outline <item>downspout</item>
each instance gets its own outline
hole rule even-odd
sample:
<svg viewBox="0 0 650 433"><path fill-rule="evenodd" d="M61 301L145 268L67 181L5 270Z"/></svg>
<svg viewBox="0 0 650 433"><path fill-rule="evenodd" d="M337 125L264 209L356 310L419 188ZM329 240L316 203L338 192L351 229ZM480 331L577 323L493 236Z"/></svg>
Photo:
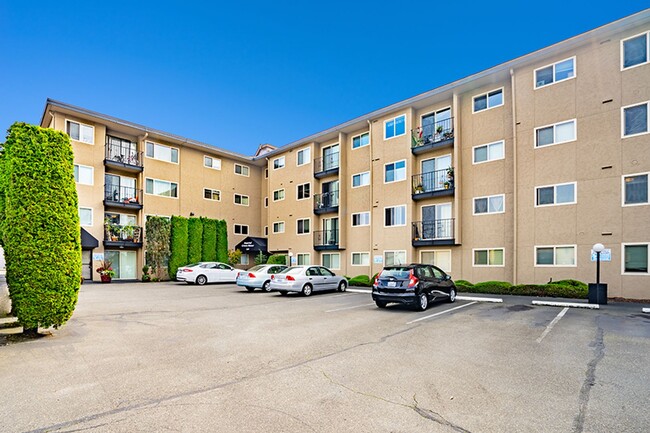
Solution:
<svg viewBox="0 0 650 433"><path fill-rule="evenodd" d="M374 218L373 205L374 201L373 166L373 157L372 134L372 122L367 118L367 122L369 126L369 162L370 184L370 201L369 212L371 216L371 220L369 228L369 259L370 279L373 275L373 264L374 263L373 256L373 230Z"/></svg>
<svg viewBox="0 0 650 433"><path fill-rule="evenodd" d="M518 283L518 220L518 186L517 151L517 131L515 85L515 78L514 71L511 67L510 71L511 83L512 124L513 138L513 223L513 285Z"/></svg>

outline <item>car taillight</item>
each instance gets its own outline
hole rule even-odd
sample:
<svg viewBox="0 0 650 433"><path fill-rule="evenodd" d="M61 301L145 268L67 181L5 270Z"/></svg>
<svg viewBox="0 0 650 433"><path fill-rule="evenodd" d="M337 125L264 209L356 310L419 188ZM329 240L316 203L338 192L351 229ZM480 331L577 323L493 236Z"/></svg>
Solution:
<svg viewBox="0 0 650 433"><path fill-rule="evenodd" d="M290 275L289 274L286 278L286 280L293 281L295 281L295 278Z"/></svg>
<svg viewBox="0 0 650 433"><path fill-rule="evenodd" d="M182 272L193 272L193 270L191 269L186 268L182 270L184 271Z"/></svg>
<svg viewBox="0 0 650 433"><path fill-rule="evenodd" d="M414 270L412 269L410 270L409 279L409 283L408 287L411 288L415 287L419 281L419 280L414 274Z"/></svg>
<svg viewBox="0 0 650 433"><path fill-rule="evenodd" d="M378 276L376 276L373 284L376 288L379 284L379 274L376 275Z"/></svg>
<svg viewBox="0 0 650 433"><path fill-rule="evenodd" d="M248 276L250 278L255 278L255 275L253 273L249 273Z"/></svg>
<svg viewBox="0 0 650 433"><path fill-rule="evenodd" d="M271 280L274 280L275 279L275 275L272 274L271 276Z"/></svg>

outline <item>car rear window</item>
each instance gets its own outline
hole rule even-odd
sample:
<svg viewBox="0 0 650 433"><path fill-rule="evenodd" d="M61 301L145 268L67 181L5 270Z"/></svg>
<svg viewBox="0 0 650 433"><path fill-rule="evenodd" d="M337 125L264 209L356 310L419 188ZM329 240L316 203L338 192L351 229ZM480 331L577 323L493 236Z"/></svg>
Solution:
<svg viewBox="0 0 650 433"><path fill-rule="evenodd" d="M265 266L266 265L257 265L249 269L247 270L249 271L256 271L263 270Z"/></svg>
<svg viewBox="0 0 650 433"><path fill-rule="evenodd" d="M294 275L299 274L303 272L304 268L300 267L290 267L288 268L283 270L279 273L286 274L292 274Z"/></svg>
<svg viewBox="0 0 650 433"><path fill-rule="evenodd" d="M401 267L397 268L393 268L383 269L379 277L382 278L393 277L399 279L405 279L409 278L410 270L412 269L405 267Z"/></svg>
<svg viewBox="0 0 650 433"><path fill-rule="evenodd" d="M184 267L195 267L201 264L202 263L191 263L193 264L189 264Z"/></svg>

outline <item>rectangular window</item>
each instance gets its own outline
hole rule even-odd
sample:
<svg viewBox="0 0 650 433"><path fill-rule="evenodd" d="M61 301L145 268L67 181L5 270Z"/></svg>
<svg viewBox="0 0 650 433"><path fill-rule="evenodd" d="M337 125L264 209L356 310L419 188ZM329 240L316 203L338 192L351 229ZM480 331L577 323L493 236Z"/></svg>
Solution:
<svg viewBox="0 0 650 433"><path fill-rule="evenodd" d="M285 157L283 156L273 160L273 166L274 170L280 169L284 167L285 165Z"/></svg>
<svg viewBox="0 0 650 433"><path fill-rule="evenodd" d="M273 191L273 201L279 201L284 200L285 196L285 191L284 189L281 189Z"/></svg>
<svg viewBox="0 0 650 433"><path fill-rule="evenodd" d="M94 144L94 127L89 125L82 124L80 123L67 120L66 123L66 131L69 136L73 140L81 142L88 144Z"/></svg>
<svg viewBox="0 0 650 433"><path fill-rule="evenodd" d="M310 153L310 148L306 148L299 150L297 153L297 166L299 166L304 165L309 163L311 158Z"/></svg>
<svg viewBox="0 0 650 433"><path fill-rule="evenodd" d="M474 113L497 107L503 105L503 88L502 88L484 94L478 95L473 98L473 111Z"/></svg>
<svg viewBox="0 0 650 433"><path fill-rule="evenodd" d="M146 156L150 158L173 163L178 163L178 149L168 146L147 141L146 144Z"/></svg>
<svg viewBox="0 0 650 433"><path fill-rule="evenodd" d="M178 183L162 180L146 178L145 182L146 186L145 192L148 194L160 196L165 197L178 198Z"/></svg>
<svg viewBox="0 0 650 433"><path fill-rule="evenodd" d="M369 137L369 133L365 133L360 135L359 135L352 138L352 149L355 149L369 145L370 142Z"/></svg>
<svg viewBox="0 0 650 433"><path fill-rule="evenodd" d="M323 253L322 256L322 266L323 266L329 269L333 269L336 270L340 269L340 253Z"/></svg>
<svg viewBox="0 0 650 433"><path fill-rule="evenodd" d="M576 140L576 119L538 128L535 129L535 146L540 147L568 142Z"/></svg>
<svg viewBox="0 0 650 433"><path fill-rule="evenodd" d="M248 235L249 233L249 226L247 225L238 224L234 224L234 234L239 235Z"/></svg>
<svg viewBox="0 0 650 433"><path fill-rule="evenodd" d="M536 260L535 263L536 266L576 266L576 246L544 246L542 247L535 247Z"/></svg>
<svg viewBox="0 0 650 433"><path fill-rule="evenodd" d="M384 251L384 266L388 266L403 265L407 264L406 257L406 251L403 250L399 251Z"/></svg>
<svg viewBox="0 0 650 433"><path fill-rule="evenodd" d="M434 251L421 251L421 263L434 265L438 267L447 273L451 272L451 250L438 250Z"/></svg>
<svg viewBox="0 0 650 433"><path fill-rule="evenodd" d="M504 140L496 142L474 147L473 150L473 157L474 155L473 163L476 164L495 160L499 160L504 158Z"/></svg>
<svg viewBox="0 0 650 433"><path fill-rule="evenodd" d="M297 186L297 200L301 200L306 199L310 197L310 183L306 183Z"/></svg>
<svg viewBox="0 0 650 433"><path fill-rule="evenodd" d="M360 213L353 213L352 216L352 226L355 227L362 226L366 226L370 225L370 212L362 212Z"/></svg>
<svg viewBox="0 0 650 433"><path fill-rule="evenodd" d="M265 178L268 179L268 175L269 173L268 168L266 168L264 174L265 172Z"/></svg>
<svg viewBox="0 0 650 433"><path fill-rule="evenodd" d="M627 137L639 135L648 133L649 115L648 104L650 103L647 102L637 105L625 107L622 108L622 136Z"/></svg>
<svg viewBox="0 0 650 433"><path fill-rule="evenodd" d="M298 219L297 222L297 234L301 235L302 234L306 234L310 233L310 220L311 219L308 218L304 219Z"/></svg>
<svg viewBox="0 0 650 433"><path fill-rule="evenodd" d="M354 266L369 266L370 262L370 253L362 252L353 252L351 256L351 265Z"/></svg>
<svg viewBox="0 0 650 433"><path fill-rule="evenodd" d="M219 201L220 201L220 192L221 191L212 189L206 188L204 188L204 198L208 200Z"/></svg>
<svg viewBox="0 0 650 433"><path fill-rule="evenodd" d="M79 207L79 213L80 225L83 226L92 226L93 224L93 209L91 208Z"/></svg>
<svg viewBox="0 0 650 433"><path fill-rule="evenodd" d="M391 163L385 165L385 183L395 182L404 180L406 177L406 161L404 160Z"/></svg>
<svg viewBox="0 0 650 433"><path fill-rule="evenodd" d="M299 265L311 265L310 257L310 253L298 253L296 256L296 264Z"/></svg>
<svg viewBox="0 0 650 433"><path fill-rule="evenodd" d="M622 244L623 252L623 273L640 274L648 274L649 270L648 250L650 244L646 243L641 244Z"/></svg>
<svg viewBox="0 0 650 433"><path fill-rule="evenodd" d="M247 206L249 206L249 196L235 193L234 196L234 203L238 205Z"/></svg>
<svg viewBox="0 0 650 433"><path fill-rule="evenodd" d="M647 64L648 62L648 54L650 50L650 33L646 33L634 36L621 41L621 53L622 69L625 69L640 65Z"/></svg>
<svg viewBox="0 0 650 433"><path fill-rule="evenodd" d="M563 60L553 64L535 70L535 89L575 77L575 57Z"/></svg>
<svg viewBox="0 0 650 433"><path fill-rule="evenodd" d="M268 207L269 202L268 197L265 197L264 200L264 207Z"/></svg>
<svg viewBox="0 0 650 433"><path fill-rule="evenodd" d="M544 206L557 205L572 204L576 204L576 182L571 183L561 184L540 187L536 187L536 206Z"/></svg>
<svg viewBox="0 0 650 433"><path fill-rule="evenodd" d="M623 205L632 205L647 204L649 203L648 198L649 194L648 179L649 173L642 173L644 174L627 175L623 177Z"/></svg>
<svg viewBox="0 0 650 433"><path fill-rule="evenodd" d="M235 174L248 177L249 175L249 167L244 165L236 164L234 166L234 170Z"/></svg>
<svg viewBox="0 0 650 433"><path fill-rule="evenodd" d="M245 265L249 265L249 254L244 253L244 254L241 255L240 260L240 264Z"/></svg>
<svg viewBox="0 0 650 433"><path fill-rule="evenodd" d="M492 249L473 249L473 266L504 266L504 248L494 248Z"/></svg>
<svg viewBox="0 0 650 433"><path fill-rule="evenodd" d="M404 115L399 116L384 122L385 129L385 133L384 138L387 139L403 135L405 134L406 128L405 122L406 116Z"/></svg>
<svg viewBox="0 0 650 433"><path fill-rule="evenodd" d="M364 186L366 186L370 184L370 172L364 172L362 173L356 174L352 176L352 187L354 188Z"/></svg>
<svg viewBox="0 0 650 433"><path fill-rule="evenodd" d="M405 204L400 206L390 207L385 208L385 220L384 227L398 226L402 226L406 225L406 208Z"/></svg>
<svg viewBox="0 0 650 433"><path fill-rule="evenodd" d="M273 233L284 233L285 229L285 223L283 222L274 222L273 225Z"/></svg>
<svg viewBox="0 0 650 433"><path fill-rule="evenodd" d="M74 164L74 174L75 182L85 185L93 185L94 171L93 167Z"/></svg>
<svg viewBox="0 0 650 433"><path fill-rule="evenodd" d="M204 165L205 167L217 170L221 170L221 159L208 156L204 156Z"/></svg>
<svg viewBox="0 0 650 433"><path fill-rule="evenodd" d="M474 198L474 215L488 214L499 213L503 213L505 206L505 197L502 193L501 195L496 195L484 197L480 197Z"/></svg>
<svg viewBox="0 0 650 433"><path fill-rule="evenodd" d="M269 232L269 230L268 226L265 226L264 229L264 236L268 236Z"/></svg>

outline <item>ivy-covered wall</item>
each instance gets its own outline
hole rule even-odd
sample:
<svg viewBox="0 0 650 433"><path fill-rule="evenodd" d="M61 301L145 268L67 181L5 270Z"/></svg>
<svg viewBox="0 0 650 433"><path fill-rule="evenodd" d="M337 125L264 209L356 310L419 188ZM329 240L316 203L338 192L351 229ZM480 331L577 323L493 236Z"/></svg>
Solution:
<svg viewBox="0 0 650 433"><path fill-rule="evenodd" d="M188 264L188 219L181 216L172 216L171 221L170 255L168 269L170 279L175 279L178 268Z"/></svg>
<svg viewBox="0 0 650 433"><path fill-rule="evenodd" d="M162 279L166 279L168 274L167 269L170 257L170 249L171 223L169 219L164 217L149 216L146 221L145 233L146 235L146 247L145 256L146 264L151 267L151 272L155 278Z"/></svg>
<svg viewBox="0 0 650 433"><path fill-rule="evenodd" d="M228 263L228 234L227 225L225 220L217 220L217 261L225 263Z"/></svg>
<svg viewBox="0 0 650 433"><path fill-rule="evenodd" d="M200 218L191 217L188 221L188 263L194 263L202 261L203 234L203 224Z"/></svg>
<svg viewBox="0 0 650 433"><path fill-rule="evenodd" d="M213 219L205 218L201 218L203 226L203 237L202 242L203 246L202 251L202 261L216 261L217 257L217 221Z"/></svg>

